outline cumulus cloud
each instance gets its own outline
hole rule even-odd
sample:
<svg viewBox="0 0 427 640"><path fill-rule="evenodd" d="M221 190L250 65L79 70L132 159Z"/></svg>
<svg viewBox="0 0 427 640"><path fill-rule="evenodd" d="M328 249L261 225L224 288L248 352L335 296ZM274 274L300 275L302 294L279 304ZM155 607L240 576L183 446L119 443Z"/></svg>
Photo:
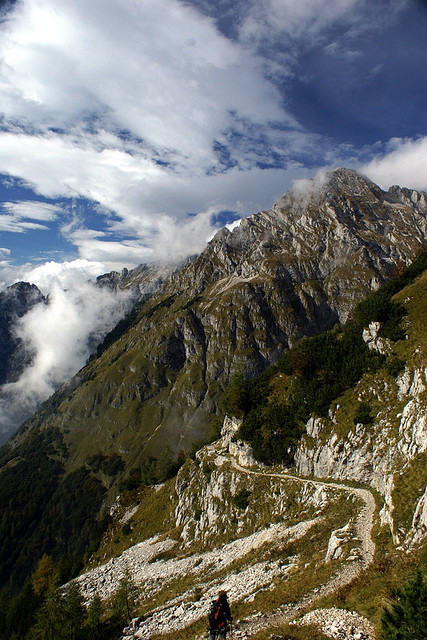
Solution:
<svg viewBox="0 0 427 640"><path fill-rule="evenodd" d="M47 398L65 381L69 379L84 365L94 345L98 343L108 331L112 329L129 308L131 301L128 293L121 292L117 294L105 288L101 289L87 280L87 272L95 266L79 261L69 266L50 263L39 270L35 269L32 274L39 285L44 285L44 292L48 292L48 303L35 306L28 313L18 320L14 328L15 335L23 341L27 350L34 354L33 362L23 373L18 381L4 385L0 390L0 441L5 441L21 422L32 414L41 402Z"/></svg>
<svg viewBox="0 0 427 640"><path fill-rule="evenodd" d="M78 259L71 261L65 261L61 262L51 261L36 266L30 265L24 266L21 271L21 279L34 284L48 296L53 286L56 290L59 286L64 290L73 289L77 290L86 286L88 282L94 281L97 276L105 272L105 265L101 262L91 261L83 259Z"/></svg>
<svg viewBox="0 0 427 640"><path fill-rule="evenodd" d="M279 180L289 188L297 166L302 169L308 157L312 168L333 160L331 142L304 130L286 106L285 88L269 80L277 74L295 74L293 46L311 47L333 24L343 26L343 34L378 22L366 18L379 15L386 2L373 3L356 0L261 0L242 4L239 35L233 40L223 36L213 18L200 14L191 3L178 0L110 0L76 0L69 4L58 0L20 0L0 25L0 82L2 125L0 132L0 173L18 177L47 199L83 197L102 206L97 210L98 224L62 229L82 258L106 261L109 251L111 262L133 266L153 256L153 248L169 245L172 224L181 243L173 253L182 254L183 230L195 227L188 213L200 214L197 232L199 251L213 232L203 212L210 211L217 201L223 173L236 180L221 204L233 211L244 197L249 208L270 203L266 188L277 178L276 165L288 171ZM1 216L2 230L26 232L47 228L54 218L35 212L22 216L15 207ZM251 203L247 198L238 172L248 174L247 184L259 178L257 195ZM329 42L330 51L343 56L343 43ZM389 15L406 0L391 0ZM59 219L68 212L50 212ZM276 57L269 56L270 45ZM191 241L188 252L195 250Z"/></svg>
<svg viewBox="0 0 427 640"><path fill-rule="evenodd" d="M111 2L106 5L102 0L79 0L67 5L57 0L23 0L4 25L0 54L4 61L1 72L2 89L5 99L2 108L5 117L21 124L30 123L42 132L54 127L73 127L76 134L87 128L87 114L96 114L97 121L90 123L91 128L112 132L126 130L143 141L150 150L181 162L213 163L212 142L227 126L231 110L258 122L284 117L278 93L262 76L258 60L221 35L211 21L177 0L165 0L160 4L154 0Z"/></svg>
<svg viewBox="0 0 427 640"><path fill-rule="evenodd" d="M179 0L112 1L82 0L67 4L57 0L21 0L0 26L0 87L3 119L0 134L0 172L20 177L38 193L49 198L82 196L103 206L99 211L108 234L121 237L95 237L92 245L96 254L104 256L109 249L119 252L116 242L124 241L133 265L148 255L143 251L138 261L134 255L140 246L147 248L155 235L164 228L164 216L186 227L193 224L185 219L188 212L202 213L212 205L209 197L192 199L189 194L195 181L208 175L214 191L215 175L235 166L251 171L264 156L266 142L272 151L281 131L269 131L271 123L280 122L282 127L298 128L298 122L286 111L278 89L265 78L261 59L246 48L222 36L213 21ZM43 221L23 219L15 229L24 231L42 227ZM88 257L88 242L81 244L81 234L69 236L84 257ZM3 217L4 228L10 229L14 217ZM135 253L127 237L135 239ZM115 222L107 212L115 212Z"/></svg>
<svg viewBox="0 0 427 640"><path fill-rule="evenodd" d="M367 175L384 189L388 189L389 186L395 184L421 190L427 190L427 136L416 139L404 139L394 138L389 142L385 151L366 164L361 167L361 171Z"/></svg>

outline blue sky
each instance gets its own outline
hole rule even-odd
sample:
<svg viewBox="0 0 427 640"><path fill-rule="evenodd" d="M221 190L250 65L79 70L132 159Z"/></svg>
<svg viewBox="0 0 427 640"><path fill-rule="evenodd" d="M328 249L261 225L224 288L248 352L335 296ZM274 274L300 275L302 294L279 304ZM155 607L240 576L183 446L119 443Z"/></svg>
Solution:
<svg viewBox="0 0 427 640"><path fill-rule="evenodd" d="M44 275L81 269L93 276L113 268L132 267L146 261L178 258L202 249L219 224L268 208L298 178L310 177L323 167L349 166L360 169L384 188L394 184L427 190L427 67L426 62L427 2L419 0L133 0L20 0L3 6L0 27L0 288L22 278L44 284Z"/></svg>

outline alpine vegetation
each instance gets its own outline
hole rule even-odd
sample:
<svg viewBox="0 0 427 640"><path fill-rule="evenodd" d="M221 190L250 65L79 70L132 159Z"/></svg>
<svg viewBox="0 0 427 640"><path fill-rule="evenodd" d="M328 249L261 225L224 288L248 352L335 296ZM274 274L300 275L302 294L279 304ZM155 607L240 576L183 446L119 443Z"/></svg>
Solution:
<svg viewBox="0 0 427 640"><path fill-rule="evenodd" d="M160 278L100 343L82 369L49 397L0 450L0 638L32 637L67 638L200 638L209 637L316 639L375 640L403 637L421 639L425 600L427 369L426 245L427 199L424 193L393 186L386 192L356 171L337 169L308 185L298 185L272 207L217 233L202 253ZM123 285L130 274L104 276L104 286ZM132 274L133 286L147 276L143 268Z"/></svg>

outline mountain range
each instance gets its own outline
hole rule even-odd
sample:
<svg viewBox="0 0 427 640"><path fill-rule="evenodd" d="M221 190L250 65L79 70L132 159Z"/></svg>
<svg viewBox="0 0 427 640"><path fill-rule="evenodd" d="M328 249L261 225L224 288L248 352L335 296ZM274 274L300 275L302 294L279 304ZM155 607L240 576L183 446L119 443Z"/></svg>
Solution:
<svg viewBox="0 0 427 640"><path fill-rule="evenodd" d="M374 552L367 537L357 552L357 532L348 524L355 518L335 491L300 485L293 507L279 481L259 486L230 472L228 453L256 463L244 443L233 444L240 434L224 442L224 399L235 385L248 385L252 417L265 415L265 407L284 406L300 384L291 380L304 377L307 360L313 364L324 347L306 348L304 340L323 335L318 345L343 344L347 335L340 327L353 327L374 359L360 374L328 399L328 409L299 414L288 461L298 475L362 483L377 491L382 505L377 527L389 528L392 548L404 545L414 551L424 542L426 522L423 467L426 439L425 281L422 268L392 292L406 310L405 335L380 332L382 323L371 311L364 316L357 304L382 290L384 283L397 281L426 245L427 198L425 193L395 186L385 191L354 170L338 169L314 180L299 183L270 209L241 220L237 228L220 230L202 253L178 268L145 267L129 272L107 274L98 279L99 286L134 287L138 300L129 315L100 343L85 367L41 406L0 451L0 505L4 514L0 540L0 580L14 591L22 586L44 551L60 563L64 578L76 573L92 552L93 566L117 554L117 550L164 531L166 525L136 524L138 509L148 515L146 497L128 493L154 482L165 482L191 454L175 480L163 484L157 499L169 492L176 512L166 509L169 525L173 520L182 544L192 550L228 544L268 525L268 514L277 513L270 526L284 519L296 525L315 513L329 522L341 542L330 548L328 560L358 557L354 579L371 564ZM36 304L46 304L26 283L14 286ZM218 500L230 518L230 531L221 527ZM249 498L260 492L273 503L266 509ZM309 375L320 380L329 374L324 364ZM116 533L129 521L132 538ZM201 447L218 436L223 427L221 444ZM253 399L268 390L263 408ZM237 403L244 429L247 410ZM399 506L398 488L407 498L407 505ZM38 498L28 504L27 492L32 488ZM366 411L360 422L353 418L361 408ZM13 318L4 314L5 333ZM367 319L366 326L358 324L362 316Z"/></svg>
<svg viewBox="0 0 427 640"><path fill-rule="evenodd" d="M63 388L51 402L59 405L48 421L66 433L69 465L74 465L88 452L120 453L129 468L169 446L173 454L190 448L193 440L207 438L211 418L218 413L218 403L233 373L240 371L249 378L261 372L303 336L313 335L347 319L357 302L412 260L425 241L427 202L424 194L393 186L387 193L354 171L339 169L326 176L323 182L314 182L284 195L272 209L249 217L231 232L224 227L197 258L170 276L138 311L122 335L114 334L114 341L107 337L108 349L98 348L98 355L78 375L68 390ZM39 414L26 428L41 424Z"/></svg>

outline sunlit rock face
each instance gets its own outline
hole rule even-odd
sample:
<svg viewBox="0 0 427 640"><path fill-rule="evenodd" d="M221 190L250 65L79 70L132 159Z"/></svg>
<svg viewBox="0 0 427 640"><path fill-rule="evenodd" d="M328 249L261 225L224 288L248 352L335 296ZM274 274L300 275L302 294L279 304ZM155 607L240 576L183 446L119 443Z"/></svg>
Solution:
<svg viewBox="0 0 427 640"><path fill-rule="evenodd" d="M395 501L401 499L396 483L397 479L406 473L412 462L416 465L422 465L421 457L427 450L427 408L424 394L427 384L427 368L415 369L406 368L394 385L387 386L380 378L377 386L368 390L379 398L383 405L374 422L369 428L357 423L352 430L344 436L338 434L338 428L334 426L334 419L310 419L306 426L306 434L303 438L295 456L297 472L305 476L328 477L344 480L351 480L372 486L382 495L385 502L380 514L382 524L390 527L395 543L413 546L420 543L427 535L427 520L426 493L422 487L413 498L414 506L412 519L405 527L395 521Z"/></svg>
<svg viewBox="0 0 427 640"><path fill-rule="evenodd" d="M157 455L167 446L174 453L189 448L194 440L205 437L213 414L233 372L238 371L249 377L261 372L304 335L313 335L347 319L358 301L411 261L424 242L427 229L427 209L425 195L396 187L386 192L354 170L338 169L325 175L323 180L305 181L287 193L269 210L250 216L231 232L225 228L220 230L199 256L168 276L154 295L142 305L132 322L110 345L81 372L78 385L66 402L49 420L58 427L67 429L71 456L80 459L96 431L98 445L105 452L119 452L133 464L146 455ZM129 273L105 279L110 283L135 281Z"/></svg>

